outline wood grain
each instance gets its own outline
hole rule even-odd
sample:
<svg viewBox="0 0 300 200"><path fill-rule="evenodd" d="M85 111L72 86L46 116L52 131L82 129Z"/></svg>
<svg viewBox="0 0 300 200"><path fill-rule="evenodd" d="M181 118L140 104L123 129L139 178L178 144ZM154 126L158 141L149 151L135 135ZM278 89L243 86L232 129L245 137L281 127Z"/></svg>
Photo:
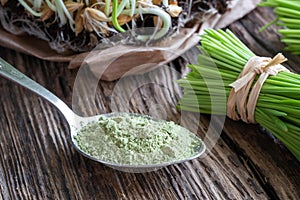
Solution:
<svg viewBox="0 0 300 200"><path fill-rule="evenodd" d="M248 199L300 199L300 164L285 147L258 125L251 125L226 119L225 125L221 137L211 151L204 157L180 164L174 165L152 172L141 174L134 174L117 171L83 157L73 148L68 136L69 129L64 118L56 108L41 98L13 83L1 78L0 83L0 114L0 199L131 199ZM84 115L90 115L109 112L117 110L142 113L156 115L182 124L188 128L196 128L197 135L204 138L211 122L210 116L181 112L175 108L182 92L175 81L186 72L185 63L182 59L178 59L171 64L140 76L131 76L115 82L99 81L93 101L84 95L89 93L89 83L81 82L80 89L81 95L73 96L74 84L76 80L77 70L68 70L66 63L53 63L44 61L0 47L0 56L58 96L78 113ZM278 40L279 36L273 26L262 33L258 32L259 27L269 21L274 15L270 14L270 9L260 8L228 27L235 33L256 53L260 55L272 55L282 50L283 46ZM300 60L299 56L294 56L287 53L289 60L288 64L294 70L299 72L297 65ZM193 49L184 56L191 61L197 56L197 50ZM222 120L213 121L216 126L222 126Z"/></svg>

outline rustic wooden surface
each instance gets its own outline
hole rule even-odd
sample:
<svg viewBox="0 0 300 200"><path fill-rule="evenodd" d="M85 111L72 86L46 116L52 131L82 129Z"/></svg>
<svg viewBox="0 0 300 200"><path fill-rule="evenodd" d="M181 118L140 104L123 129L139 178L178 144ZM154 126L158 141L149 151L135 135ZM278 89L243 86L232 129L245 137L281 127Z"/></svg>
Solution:
<svg viewBox="0 0 300 200"><path fill-rule="evenodd" d="M0 114L0 199L137 199L285 199L300 199L300 163L290 154L288 150L269 134L264 131L257 125L251 125L227 119L221 136L213 150L203 158L164 168L157 171L141 174L134 174L117 171L103 165L87 159L76 152L68 138L68 127L62 115L49 103L25 89L5 79L0 78ZM124 91L118 94L115 102L119 110L143 113L147 113L156 108L167 119L179 122L181 114L175 107L180 96L180 89L174 82L186 71L183 60L178 59L166 67L160 68L148 74L143 75L143 80L148 79L152 83L143 86L132 92L132 85L140 81L141 77L128 77L125 82ZM47 88L71 106L73 86L77 71L67 69L66 63L50 63L0 47L0 56L29 76ZM258 32L259 28L275 17L269 8L259 8L228 27L258 55L272 56L283 49L283 45L279 41L279 36L276 32L276 27L270 27L263 33ZM113 89L117 82L110 82L100 81L96 96L96 107L87 106L83 109L75 108L82 114L91 114L111 112L110 102ZM200 121L194 113L186 113L183 125L199 124L197 135L203 138L209 123L209 116L201 116ZM300 57L283 52L289 59L287 64L295 71L300 73ZM191 60L195 58L197 52L193 49L186 54ZM124 102L126 92L132 93L129 102Z"/></svg>

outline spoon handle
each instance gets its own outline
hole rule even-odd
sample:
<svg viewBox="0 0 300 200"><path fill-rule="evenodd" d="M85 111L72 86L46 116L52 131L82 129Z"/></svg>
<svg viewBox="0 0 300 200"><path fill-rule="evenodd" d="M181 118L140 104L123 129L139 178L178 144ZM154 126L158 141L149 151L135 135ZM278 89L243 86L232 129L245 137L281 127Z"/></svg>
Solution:
<svg viewBox="0 0 300 200"><path fill-rule="evenodd" d="M67 119L68 120L73 118L75 114L73 112L65 103L52 93L48 90L19 71L11 65L1 58L0 59L0 75L1 75L11 80L28 89L39 95L47 100L59 109L62 113Z"/></svg>

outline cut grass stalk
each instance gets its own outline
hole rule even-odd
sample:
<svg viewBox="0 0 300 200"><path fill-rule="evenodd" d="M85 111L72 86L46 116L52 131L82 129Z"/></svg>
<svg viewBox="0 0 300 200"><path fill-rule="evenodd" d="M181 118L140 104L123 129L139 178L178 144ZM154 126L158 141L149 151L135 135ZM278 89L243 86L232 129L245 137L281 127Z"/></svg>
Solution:
<svg viewBox="0 0 300 200"><path fill-rule="evenodd" d="M300 1L298 0L264 0L258 5L262 6L266 6L275 8L274 11L276 15L276 20L278 26L283 26L284 28L283 29L279 29L278 32L283 36L281 39L282 42L286 43L287 47L287 48L284 49L291 52L294 54L300 54L300 19ZM273 24L269 23L262 28L263 29Z"/></svg>
<svg viewBox="0 0 300 200"><path fill-rule="evenodd" d="M180 109L192 112L199 112L203 114L211 114L226 115L227 103L229 94L232 88L229 84L235 82L248 60L255 55L252 51L247 48L229 29L225 31L208 29L201 38L201 45L199 48L202 52L198 58L198 63L193 65L187 65L191 70L185 77L177 81L179 85L183 88L183 94L178 105ZM261 89L254 114L256 122L269 131L283 143L295 156L300 161L300 75L289 72L280 72L275 76L270 76L264 83Z"/></svg>

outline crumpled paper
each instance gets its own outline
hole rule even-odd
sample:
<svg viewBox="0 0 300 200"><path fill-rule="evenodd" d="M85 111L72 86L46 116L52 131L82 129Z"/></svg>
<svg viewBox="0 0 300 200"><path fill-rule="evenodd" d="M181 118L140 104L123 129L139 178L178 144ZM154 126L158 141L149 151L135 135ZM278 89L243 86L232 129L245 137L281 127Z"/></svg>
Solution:
<svg viewBox="0 0 300 200"><path fill-rule="evenodd" d="M143 73L150 71L171 61L181 55L194 46L197 45L200 39L199 35L207 28L223 28L247 14L254 9L261 0L232 0L226 12L222 15L218 13L213 14L201 24L197 24L192 28L181 28L178 33L172 35L155 46L135 46L120 44L114 45L105 49L100 49L82 53L67 52L63 54L60 54L50 48L47 42L41 40L27 35L13 35L0 28L0 45L21 52L31 55L44 60L59 62L69 62L68 68L74 68L79 67L83 64L89 65L90 69L97 77L101 76L100 79L110 81L115 80L125 75Z"/></svg>

